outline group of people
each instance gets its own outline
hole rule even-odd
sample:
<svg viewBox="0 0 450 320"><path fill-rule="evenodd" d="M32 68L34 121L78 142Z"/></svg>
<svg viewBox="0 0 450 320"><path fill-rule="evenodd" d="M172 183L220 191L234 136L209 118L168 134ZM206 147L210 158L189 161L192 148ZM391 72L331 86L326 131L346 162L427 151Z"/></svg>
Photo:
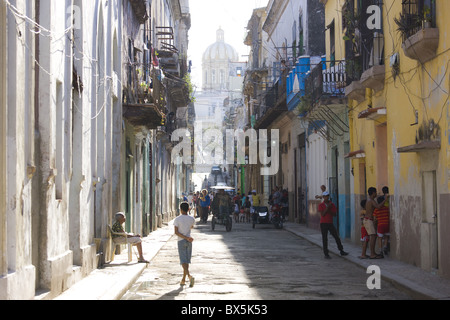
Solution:
<svg viewBox="0 0 450 320"><path fill-rule="evenodd" d="M186 202L189 206L188 213L193 210L195 213L195 217L198 217L203 222L207 221L214 195L210 193L205 189L202 190L195 193L190 193L189 195L183 194L183 202Z"/></svg>
<svg viewBox="0 0 450 320"><path fill-rule="evenodd" d="M362 224L361 229L362 253L359 258L364 259L378 259L382 258L389 253L389 213L389 190L387 186L382 188L383 195L378 197L376 188L372 187L368 188L368 199L361 200L361 208L360 215ZM377 242L381 253L376 253L376 246ZM370 255L366 254L368 244L369 245Z"/></svg>
<svg viewBox="0 0 450 320"><path fill-rule="evenodd" d="M249 223L251 220L251 215L254 211L256 207L260 207L261 203L260 195L256 193L256 189L248 192L248 194L242 193L240 196L238 192L232 199L234 212L233 211L234 221L237 222L245 222Z"/></svg>
<svg viewBox="0 0 450 320"><path fill-rule="evenodd" d="M382 188L383 195L378 197L376 188L370 187L368 190L368 198L361 201L361 209L360 213L361 221L361 230L362 252L360 259L378 259L383 258L389 251L389 190L387 186ZM325 186L321 185L322 194L315 197L322 200L318 207L318 211L320 214L320 227L322 235L324 257L330 259L328 247L328 232L332 235L342 256L349 255L344 250L343 246L333 222L333 218L337 213L337 208L331 200L330 195ZM366 255L367 247L369 247L370 255ZM377 243L381 253L376 252Z"/></svg>
<svg viewBox="0 0 450 320"><path fill-rule="evenodd" d="M186 279L188 279L190 287L194 286L195 278L189 273L189 266L191 262L192 252L192 243L194 240L191 236L191 230L193 229L195 222L195 218L188 214L190 210L190 205L186 202L182 202L179 207L181 215L178 216L174 221L174 232L178 237L178 243L177 243L179 259L183 270L183 275L180 284L183 287L186 283ZM112 236L114 245L129 243L136 246L139 254L138 263L150 263L143 257L142 241L141 236L137 234L126 233L123 227L123 223L127 220L123 212L118 212L116 215L116 221L111 228L114 233Z"/></svg>
<svg viewBox="0 0 450 320"><path fill-rule="evenodd" d="M277 207L277 209L281 210L281 214L283 221L288 214L289 206L289 200L288 191L287 189L283 189L280 187L275 187L272 191L270 196L269 197L269 204L273 207Z"/></svg>
<svg viewBox="0 0 450 320"><path fill-rule="evenodd" d="M209 210L211 205L220 213L228 213L232 203L235 207L235 212L248 212L250 220L251 209L260 205L261 200L255 189L247 194L236 194L233 199L221 189L217 195L209 195L206 189L192 196L192 201L188 198L180 204L180 214L174 221L174 231L178 238L178 252L181 265L183 269L183 274L180 285L185 285L188 278L191 288L194 284L195 280L189 271L192 253L192 244L194 240L191 236L191 231L195 224L195 218L189 214L192 208L197 209L197 216L203 220L208 218ZM387 254L389 250L389 191L387 186L382 189L383 195L377 198L377 189L371 186L368 190L368 199L361 201L361 210L360 214L362 223L361 232L362 250L361 259L379 259L384 257L382 253ZM337 208L331 200L330 195L325 186L321 186L322 194L315 198L322 200L317 209L320 214L320 224L325 258L330 259L328 247L328 232L334 237L341 256L349 255L344 250L343 246L333 222L333 218L337 213ZM126 220L125 215L120 211L116 216L116 222L111 229L115 232L123 233L123 235L113 235L114 243L130 243L138 248L138 263L150 263L143 257L141 235L126 234L122 226ZM269 198L269 204L276 205L283 201L284 195L277 186ZM375 251L377 240L381 253ZM370 250L370 255L366 254L368 245Z"/></svg>

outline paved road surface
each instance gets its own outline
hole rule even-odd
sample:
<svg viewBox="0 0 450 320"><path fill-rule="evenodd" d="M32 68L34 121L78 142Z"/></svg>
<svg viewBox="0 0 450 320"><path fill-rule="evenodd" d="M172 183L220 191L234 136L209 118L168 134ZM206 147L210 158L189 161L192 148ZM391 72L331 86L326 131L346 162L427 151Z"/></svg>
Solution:
<svg viewBox="0 0 450 320"><path fill-rule="evenodd" d="M210 222L206 224L197 224L193 231L194 245L191 273L196 279L194 287L180 286L182 271L178 258L176 236L172 237L153 260L151 264L127 293L123 296L122 300L273 300L362 299L381 300L410 299L408 295L398 290L388 282L382 281L380 290L367 288L366 282L369 276L364 269L333 254L331 260L324 259L322 249L291 233L276 229L270 225L258 225L253 230L250 224L234 224L231 232L226 232L224 226L216 226L216 230L212 232Z"/></svg>

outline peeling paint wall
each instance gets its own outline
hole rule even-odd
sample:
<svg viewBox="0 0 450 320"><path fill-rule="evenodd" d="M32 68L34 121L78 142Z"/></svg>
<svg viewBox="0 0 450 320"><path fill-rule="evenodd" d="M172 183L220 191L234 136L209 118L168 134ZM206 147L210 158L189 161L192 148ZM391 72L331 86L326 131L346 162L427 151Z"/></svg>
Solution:
<svg viewBox="0 0 450 320"><path fill-rule="evenodd" d="M366 89L365 101L352 100L351 124L352 132L351 151L362 149L365 153L364 165L366 177L362 177L363 171L358 169L357 161L353 159L355 220L359 209L359 200L367 195L358 191L365 178L366 188L376 186L380 195L383 176L383 172L387 172L387 185L390 189L391 255L395 258L447 277L450 275L450 252L444 248L449 239L445 230L449 219L449 158L449 108L448 93L450 89L448 38L449 26L445 22L450 11L450 2L437 2L436 25L439 30L439 43L434 57L422 64L416 60L407 56L402 46L402 40L394 20L402 11L402 2L384 1L383 10L384 58L385 75L384 80L384 88L378 91ZM358 118L358 114L368 108L386 107L386 115L376 119ZM381 143L378 130L380 125L385 125L387 134L386 153L387 158L385 165L381 159L378 149ZM399 74L394 76L390 58L396 53L398 59ZM327 13L343 4L345 1L327 1ZM422 143L431 149L421 149ZM343 43L336 48L344 47Z"/></svg>

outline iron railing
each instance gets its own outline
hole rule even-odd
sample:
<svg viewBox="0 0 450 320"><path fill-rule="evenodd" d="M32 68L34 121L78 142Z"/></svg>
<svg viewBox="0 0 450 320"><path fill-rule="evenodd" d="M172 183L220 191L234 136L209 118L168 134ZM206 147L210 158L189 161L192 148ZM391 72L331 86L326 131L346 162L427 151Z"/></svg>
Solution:
<svg viewBox="0 0 450 320"><path fill-rule="evenodd" d="M345 97L345 87L351 83L351 77L348 77L346 73L345 61L323 61L314 67L309 75L306 79L305 86L306 91L304 99L312 105L321 99L337 97Z"/></svg>
<svg viewBox="0 0 450 320"><path fill-rule="evenodd" d="M436 27L436 0L402 0L402 14L400 18L400 22L405 26L404 31L402 34L404 41L411 36L418 32L422 28L429 25L429 27Z"/></svg>

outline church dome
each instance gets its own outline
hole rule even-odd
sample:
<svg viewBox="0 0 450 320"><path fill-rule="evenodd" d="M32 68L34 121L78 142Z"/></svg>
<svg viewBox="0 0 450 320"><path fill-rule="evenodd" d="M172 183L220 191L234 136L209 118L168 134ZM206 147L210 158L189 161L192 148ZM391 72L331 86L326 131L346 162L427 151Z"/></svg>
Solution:
<svg viewBox="0 0 450 320"><path fill-rule="evenodd" d="M217 39L215 43L209 46L205 51L203 55L203 61L211 60L236 61L239 59L237 51L229 44L225 43L224 38L224 32L220 27L216 34Z"/></svg>

